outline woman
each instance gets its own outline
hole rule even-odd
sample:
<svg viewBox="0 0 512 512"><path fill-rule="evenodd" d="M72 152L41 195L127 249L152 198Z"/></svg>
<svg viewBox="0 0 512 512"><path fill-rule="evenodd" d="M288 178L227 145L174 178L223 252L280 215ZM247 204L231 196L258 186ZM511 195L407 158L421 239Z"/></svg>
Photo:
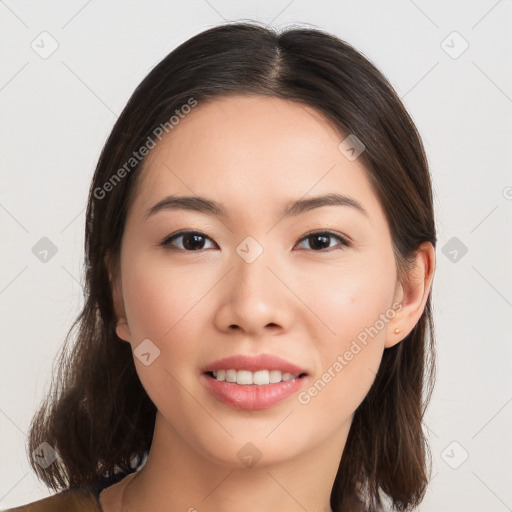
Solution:
<svg viewBox="0 0 512 512"><path fill-rule="evenodd" d="M381 510L387 502L396 510L409 510L421 503L428 480L428 450L421 422L433 382L434 339L431 300L436 238L430 176L422 142L410 116L385 78L364 56L338 38L318 30L291 28L279 33L254 23L231 23L202 32L181 45L152 70L134 92L105 144L91 185L86 218L86 303L70 332L77 326L76 344L62 353L52 391L32 421L29 439L32 467L55 495L14 510L152 511Z"/></svg>

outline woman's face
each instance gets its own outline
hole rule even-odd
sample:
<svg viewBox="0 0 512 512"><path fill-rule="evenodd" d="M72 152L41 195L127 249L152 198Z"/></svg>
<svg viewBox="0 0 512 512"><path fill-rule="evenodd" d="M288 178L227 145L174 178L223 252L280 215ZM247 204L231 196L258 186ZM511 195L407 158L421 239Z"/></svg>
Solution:
<svg viewBox="0 0 512 512"><path fill-rule="evenodd" d="M237 96L199 103L148 156L140 188L129 211L121 249L121 270L116 285L118 315L127 322L118 326L118 334L131 343L138 375L174 442L178 438L199 456L227 465L247 464L247 456L259 465L296 457L320 445L342 449L354 412L367 393L376 375L384 348L396 342L396 301L401 299L390 234L384 213L368 180L361 158L338 148L344 139L315 109L290 101L275 98ZM189 202L195 209L164 201L171 196L175 198L194 196L218 204L221 213L199 201ZM329 204L318 198L328 195L348 197L353 203ZM250 378L262 383L305 374L284 383L246 384ZM278 357L296 368L287 368L283 361L252 359L261 354ZM216 375L238 382L216 381L210 372L225 369ZM241 356L240 361L212 364L223 358Z"/></svg>

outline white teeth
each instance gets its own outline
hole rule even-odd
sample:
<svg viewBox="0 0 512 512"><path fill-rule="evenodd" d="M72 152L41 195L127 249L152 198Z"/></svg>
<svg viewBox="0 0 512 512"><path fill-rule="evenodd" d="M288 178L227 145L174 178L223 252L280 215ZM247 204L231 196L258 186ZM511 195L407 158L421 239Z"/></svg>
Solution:
<svg viewBox="0 0 512 512"><path fill-rule="evenodd" d="M244 370L239 370L236 374L236 380L237 384L248 385L252 384L253 382L253 376L252 372Z"/></svg>
<svg viewBox="0 0 512 512"><path fill-rule="evenodd" d="M226 370L225 380L228 382L237 382L237 371L233 369L234 370Z"/></svg>
<svg viewBox="0 0 512 512"><path fill-rule="evenodd" d="M252 383L258 385L266 385L270 383L269 376L269 371L267 370L259 370L261 371L257 371L252 374Z"/></svg>
<svg viewBox="0 0 512 512"><path fill-rule="evenodd" d="M288 381L298 377L298 375L294 375L290 373L277 370L261 370L254 372L243 370L228 369L230 370L220 370L212 372L214 378L219 381L225 381L242 385L265 385L273 383L277 383L283 381Z"/></svg>
<svg viewBox="0 0 512 512"><path fill-rule="evenodd" d="M269 377L270 383L274 383L279 382L282 380L282 372L278 370L271 370L269 373Z"/></svg>

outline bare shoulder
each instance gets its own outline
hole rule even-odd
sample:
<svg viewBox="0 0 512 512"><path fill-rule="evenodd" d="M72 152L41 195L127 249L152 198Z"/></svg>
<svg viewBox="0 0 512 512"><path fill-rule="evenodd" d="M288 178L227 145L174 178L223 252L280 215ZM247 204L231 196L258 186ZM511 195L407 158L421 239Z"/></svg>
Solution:
<svg viewBox="0 0 512 512"><path fill-rule="evenodd" d="M3 512L101 512L95 497L88 489L70 489L28 504L2 511Z"/></svg>

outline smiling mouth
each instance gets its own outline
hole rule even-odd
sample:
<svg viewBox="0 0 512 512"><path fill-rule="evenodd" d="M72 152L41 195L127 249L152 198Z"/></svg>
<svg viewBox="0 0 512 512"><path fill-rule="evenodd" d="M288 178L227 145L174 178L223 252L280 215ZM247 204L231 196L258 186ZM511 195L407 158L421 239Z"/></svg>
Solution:
<svg viewBox="0 0 512 512"><path fill-rule="evenodd" d="M291 381L305 377L307 373L293 374L276 370L270 370L264 369L253 372L248 370L243 370L230 369L226 370L208 371L204 373L216 381L225 382L246 386L263 386L283 382Z"/></svg>

